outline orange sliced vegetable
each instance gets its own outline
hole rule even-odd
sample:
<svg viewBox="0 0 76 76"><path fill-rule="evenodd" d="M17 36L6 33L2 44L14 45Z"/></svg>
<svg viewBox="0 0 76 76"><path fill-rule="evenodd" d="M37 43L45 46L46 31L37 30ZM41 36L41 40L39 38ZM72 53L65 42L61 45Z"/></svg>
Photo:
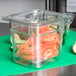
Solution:
<svg viewBox="0 0 76 76"><path fill-rule="evenodd" d="M46 43L43 45L41 50L43 50L42 57L43 55L43 59L51 57L52 59L52 54L53 56L56 50L58 53L57 49L58 51L58 47L57 44L49 43L50 42ZM46 46L46 47L45 48L45 46Z"/></svg>
<svg viewBox="0 0 76 76"><path fill-rule="evenodd" d="M40 55L42 60L47 60L45 59L56 57L57 56L59 51L58 50L60 42L59 34L57 32L51 33L48 32L52 32L54 30L51 30L49 26L43 26L45 27L40 27L39 32L40 34L44 34L48 33L47 35L40 36L40 48L39 52L40 50ZM37 47L36 49L37 43L36 44L37 40L37 35L35 34L34 33L33 37L29 37L24 43L17 45L18 51L16 52L16 56L20 55L21 53L21 57L28 60L36 59L37 57L37 49L36 51Z"/></svg>

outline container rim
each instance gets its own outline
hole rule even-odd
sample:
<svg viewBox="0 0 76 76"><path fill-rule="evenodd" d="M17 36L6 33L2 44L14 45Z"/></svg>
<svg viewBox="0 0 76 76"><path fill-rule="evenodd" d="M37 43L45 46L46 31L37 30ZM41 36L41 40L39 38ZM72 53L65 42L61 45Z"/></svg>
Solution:
<svg viewBox="0 0 76 76"><path fill-rule="evenodd" d="M12 22L17 22L22 24L27 25L30 23L33 24L34 23L35 24L42 25L42 22L44 24L49 22L53 23L51 20L53 20L55 22L63 21L64 18L55 19L51 19L50 22L49 20L45 21L47 20L43 21L43 19L41 22L35 21L37 22L31 22L26 20L26 21L15 19L14 18L15 16L19 16L20 15L32 13L34 11L39 11L46 12L46 11L50 13L52 12L45 10L35 9L31 11L25 11L27 12L13 14L6 16L2 17L2 19L11 23ZM58 14L56 13L56 15L60 15ZM54 13L53 15L55 15Z"/></svg>

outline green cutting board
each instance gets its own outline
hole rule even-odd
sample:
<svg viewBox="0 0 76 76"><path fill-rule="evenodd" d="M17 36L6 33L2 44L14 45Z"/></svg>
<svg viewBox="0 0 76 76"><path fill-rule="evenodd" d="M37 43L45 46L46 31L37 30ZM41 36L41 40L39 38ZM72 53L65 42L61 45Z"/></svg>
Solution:
<svg viewBox="0 0 76 76"><path fill-rule="evenodd" d="M47 64L38 69L34 68L34 69L22 66L22 65L17 64L13 62L13 58L12 53L10 50L11 45L10 40L10 35L6 36L1 36L0 39L0 76L4 76L8 75L19 74L33 72L46 69L54 68L64 66L76 64L76 54L75 56L72 52L72 47L74 43L76 40L76 32L70 30L68 35L66 39L66 41L62 49L61 56L57 61L51 63L47 63Z"/></svg>

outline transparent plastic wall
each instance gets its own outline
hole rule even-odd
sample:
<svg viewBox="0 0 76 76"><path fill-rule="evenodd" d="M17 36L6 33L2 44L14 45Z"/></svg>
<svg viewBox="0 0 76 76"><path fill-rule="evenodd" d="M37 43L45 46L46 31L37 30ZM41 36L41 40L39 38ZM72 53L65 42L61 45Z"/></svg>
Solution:
<svg viewBox="0 0 76 76"><path fill-rule="evenodd" d="M32 10L34 11L24 13L16 14L11 15L4 18L6 20L10 22L11 22L11 41L13 45L13 57L15 62L19 64L21 64L25 66L35 67L40 68L42 65L47 63L48 62L52 62L58 59L59 59L61 50L62 50L62 43L63 39L64 27L63 28L64 23L64 19L62 18L58 18L56 15L54 16L51 15L45 11L39 10Z"/></svg>
<svg viewBox="0 0 76 76"><path fill-rule="evenodd" d="M61 19L62 18L64 22L63 26L61 26L63 30L64 27L64 31L63 42L63 46L65 44L67 36L68 35L70 26L73 21L73 20L75 16L75 14L71 13L65 13L55 12L49 11L51 12L45 11L50 14L49 15L48 17L51 19L55 19L53 18L57 19L55 18L59 19L60 18Z"/></svg>

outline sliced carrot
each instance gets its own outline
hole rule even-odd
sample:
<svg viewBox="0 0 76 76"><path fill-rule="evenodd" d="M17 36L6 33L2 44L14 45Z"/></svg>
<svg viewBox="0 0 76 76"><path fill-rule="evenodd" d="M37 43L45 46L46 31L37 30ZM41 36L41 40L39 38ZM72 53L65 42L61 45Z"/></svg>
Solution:
<svg viewBox="0 0 76 76"><path fill-rule="evenodd" d="M48 33L52 31L49 26L41 26L39 30L40 35L41 34L45 34Z"/></svg>
<svg viewBox="0 0 76 76"><path fill-rule="evenodd" d="M52 58L58 55L58 51L59 45L58 45L60 42L59 34L57 32L53 32L55 33L51 33L43 36L40 36L40 51L39 49L41 56L42 61L43 59ZM25 59L32 60L32 58L36 59L37 57L36 58L37 52L36 45L37 45L36 41L37 41L36 35L35 33L33 37L29 37L25 43L18 45L17 46L18 50L16 54L17 57L20 53L21 54L21 58L22 57ZM39 33L41 34L45 34L52 31L49 26L44 26L46 27L42 27L39 29Z"/></svg>
<svg viewBox="0 0 76 76"><path fill-rule="evenodd" d="M44 56L46 54L46 56L45 56L47 58L47 57L49 58L50 56L48 57L48 55L47 55L49 53L49 55L51 55L51 57L53 57L55 51L58 50L59 46L56 43L46 42L45 44L43 44L43 46L41 47L42 49L41 49L41 55ZM58 52L58 51L57 52ZM52 54L52 55L51 54Z"/></svg>
<svg viewBox="0 0 76 76"><path fill-rule="evenodd" d="M21 54L21 57L28 60L36 60L36 55L31 55L27 54L29 55L23 54Z"/></svg>
<svg viewBox="0 0 76 76"><path fill-rule="evenodd" d="M16 52L16 56L17 56L22 53L32 54L30 53L32 53L31 48L31 43L27 41L25 43L17 45L18 51Z"/></svg>
<svg viewBox="0 0 76 76"><path fill-rule="evenodd" d="M54 50L56 51L52 54L53 55L49 57L51 58L56 57L58 54L58 50Z"/></svg>
<svg viewBox="0 0 76 76"><path fill-rule="evenodd" d="M60 39L58 35L56 34L49 34L47 35L41 36L40 39L42 42L49 41L54 42L59 44L60 43Z"/></svg>
<svg viewBox="0 0 76 76"><path fill-rule="evenodd" d="M30 54L29 56L21 55L21 57L28 60L32 60L32 56Z"/></svg>

